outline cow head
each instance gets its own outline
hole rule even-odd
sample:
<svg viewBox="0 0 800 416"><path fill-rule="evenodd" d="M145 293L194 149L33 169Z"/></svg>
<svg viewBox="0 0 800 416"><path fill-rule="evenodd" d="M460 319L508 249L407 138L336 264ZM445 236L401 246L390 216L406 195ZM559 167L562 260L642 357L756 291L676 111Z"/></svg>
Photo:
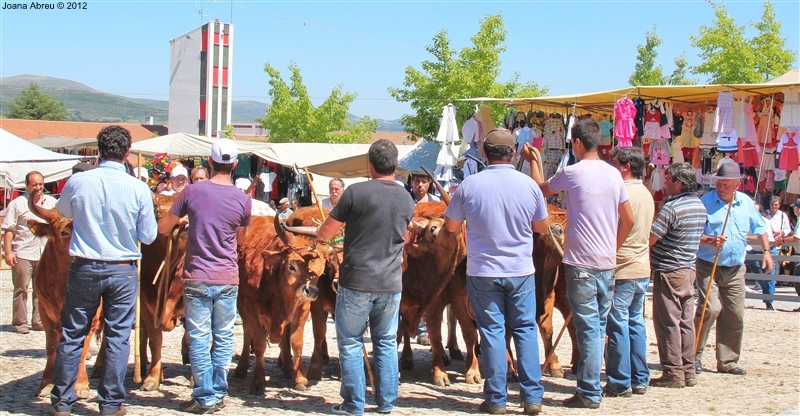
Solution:
<svg viewBox="0 0 800 416"><path fill-rule="evenodd" d="M47 209L33 203L37 192L33 192L28 199L29 210L35 215L47 221L44 224L35 220L29 220L27 224L29 228L36 236L49 238L45 251L52 250L55 255L69 257L68 251L73 229L72 224L72 220L65 218L58 214L55 208Z"/></svg>
<svg viewBox="0 0 800 416"><path fill-rule="evenodd" d="M308 302L316 300L318 293L317 282L320 276L324 273L327 260L326 252L317 248L313 239L301 232L298 236L290 226L288 231L280 220L279 216L275 216L274 223L276 233L282 244L279 251L266 250L261 253L264 260L264 277L273 276L278 277L280 287L287 299L294 297L303 302Z"/></svg>
<svg viewBox="0 0 800 416"><path fill-rule="evenodd" d="M169 196L157 194L152 194L153 203L155 216L157 221L165 217L171 208L177 196Z"/></svg>

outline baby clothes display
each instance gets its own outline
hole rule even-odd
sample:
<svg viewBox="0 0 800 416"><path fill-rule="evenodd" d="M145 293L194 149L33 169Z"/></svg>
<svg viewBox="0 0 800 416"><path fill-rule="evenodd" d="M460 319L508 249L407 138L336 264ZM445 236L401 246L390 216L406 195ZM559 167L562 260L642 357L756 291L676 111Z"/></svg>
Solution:
<svg viewBox="0 0 800 416"><path fill-rule="evenodd" d="M800 194L800 170L792 171L788 177L787 182L786 192L794 194Z"/></svg>
<svg viewBox="0 0 800 416"><path fill-rule="evenodd" d="M598 124L601 134L600 146L608 146L612 145L611 134L614 126L607 118L603 118Z"/></svg>
<svg viewBox="0 0 800 416"><path fill-rule="evenodd" d="M671 146L672 146L673 163L684 163L685 159L684 158L684 153L681 148L681 144L677 141L674 141Z"/></svg>
<svg viewBox="0 0 800 416"><path fill-rule="evenodd" d="M763 162L762 169L766 171L771 171L775 169L775 154L776 150L773 146L772 148L764 148Z"/></svg>
<svg viewBox="0 0 800 416"><path fill-rule="evenodd" d="M695 148L695 143L693 133L695 127L696 117L695 113L690 109L683 114L683 123L679 140L682 147L687 148Z"/></svg>
<svg viewBox="0 0 800 416"><path fill-rule="evenodd" d="M798 158L798 143L797 132L794 130L787 130L782 136L777 148L777 150L780 154L780 159L778 167L780 169L791 171L797 170L799 165Z"/></svg>
<svg viewBox="0 0 800 416"><path fill-rule="evenodd" d="M654 192L659 191L663 189L664 179L664 172L662 168L658 167L654 169L651 175L651 186L650 190Z"/></svg>
<svg viewBox="0 0 800 416"><path fill-rule="evenodd" d="M720 132L718 135L716 140L717 144L717 150L720 152L738 152L738 139L737 134L735 129L733 129L728 133Z"/></svg>
<svg viewBox="0 0 800 416"><path fill-rule="evenodd" d="M798 102L798 97L800 94L800 89L793 86L783 89L782 91L784 98L783 107L781 113L780 126L785 127L796 127L800 126L800 105Z"/></svg>
<svg viewBox="0 0 800 416"><path fill-rule="evenodd" d="M655 165L669 165L669 140L662 138L657 138L652 141L650 147L650 161Z"/></svg>
<svg viewBox="0 0 800 416"><path fill-rule="evenodd" d="M704 119L704 124L702 130L703 131L700 143L700 148L712 148L716 146L716 136L714 132L715 119L710 112L706 112Z"/></svg>
<svg viewBox="0 0 800 416"><path fill-rule="evenodd" d="M733 93L729 91L720 91L717 102L717 106L714 117L713 127L713 131L718 132L729 133L734 128L733 121Z"/></svg>
<svg viewBox="0 0 800 416"><path fill-rule="evenodd" d="M742 154L743 163L745 168L754 167L759 167L760 163L759 156L756 145L750 142L744 141L742 145L743 151L742 149L743 156Z"/></svg>
<svg viewBox="0 0 800 416"><path fill-rule="evenodd" d="M774 185L774 190L785 190L787 187L787 171L780 169L776 169L773 171Z"/></svg>
<svg viewBox="0 0 800 416"><path fill-rule="evenodd" d="M661 113L654 109L650 109L645 113L644 120L644 133L642 136L643 139L648 139L652 140L661 138L661 132L660 123Z"/></svg>
<svg viewBox="0 0 800 416"><path fill-rule="evenodd" d="M615 125L614 134L618 141L618 146L623 147L628 147L632 146L632 139L634 138L635 132L633 118L636 114L636 109L632 101L626 97L622 97L615 103L614 110Z"/></svg>
<svg viewBox="0 0 800 416"><path fill-rule="evenodd" d="M742 99L735 99L733 103L733 128L743 136L747 135L746 134L746 121L745 106L747 103Z"/></svg>
<svg viewBox="0 0 800 416"><path fill-rule="evenodd" d="M745 103L744 110L746 132L744 135L744 140L747 142L751 142L754 144L758 145L757 131L756 131L753 108L752 102Z"/></svg>
<svg viewBox="0 0 800 416"><path fill-rule="evenodd" d="M636 131L636 135L641 136L644 134L644 115L647 109L646 102L640 97L638 97L633 100L633 102L636 112L634 118L634 122Z"/></svg>

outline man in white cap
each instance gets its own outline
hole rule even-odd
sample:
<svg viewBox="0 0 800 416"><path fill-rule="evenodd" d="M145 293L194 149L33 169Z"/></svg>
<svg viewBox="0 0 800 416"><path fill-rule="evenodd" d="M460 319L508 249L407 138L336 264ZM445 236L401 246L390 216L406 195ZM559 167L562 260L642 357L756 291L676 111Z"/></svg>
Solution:
<svg viewBox="0 0 800 416"><path fill-rule="evenodd" d="M161 192L162 195L172 196L181 193L188 183L188 171L184 166L180 165L173 168L169 179L171 186L171 190L166 190Z"/></svg>
<svg viewBox="0 0 800 416"><path fill-rule="evenodd" d="M278 214L279 215L281 219L287 219L293 212L294 211L290 208L290 204L288 198L284 197L279 201L279 205Z"/></svg>
<svg viewBox="0 0 800 416"><path fill-rule="evenodd" d="M210 161L214 174L211 179L194 184L180 192L169 213L159 221L158 232L168 234L187 214L192 225L188 231L188 244L183 274L186 327L189 338L189 350L193 377L195 381L191 400L180 405L182 411L193 413L213 413L225 406L224 398L227 394L227 375L234 344L234 328L239 277L237 258L237 242L243 241L251 220L252 201L231 183L231 174L238 165L236 144L228 139L217 139L212 144Z"/></svg>
<svg viewBox="0 0 800 416"><path fill-rule="evenodd" d="M251 216L272 216L276 215L276 211L265 202L252 198L252 205ZM250 180L247 178L238 178L233 184L244 193L249 196L252 187L255 182Z"/></svg>

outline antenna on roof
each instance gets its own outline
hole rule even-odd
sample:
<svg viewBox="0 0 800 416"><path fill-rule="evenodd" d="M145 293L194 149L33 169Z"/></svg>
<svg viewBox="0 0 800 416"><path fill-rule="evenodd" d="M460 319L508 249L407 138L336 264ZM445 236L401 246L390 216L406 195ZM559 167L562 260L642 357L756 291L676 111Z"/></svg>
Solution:
<svg viewBox="0 0 800 416"><path fill-rule="evenodd" d="M204 18L205 17L210 17L210 15L206 14L204 14L203 6L203 2L196 2L196 12L199 16L200 20L200 25L202 26Z"/></svg>

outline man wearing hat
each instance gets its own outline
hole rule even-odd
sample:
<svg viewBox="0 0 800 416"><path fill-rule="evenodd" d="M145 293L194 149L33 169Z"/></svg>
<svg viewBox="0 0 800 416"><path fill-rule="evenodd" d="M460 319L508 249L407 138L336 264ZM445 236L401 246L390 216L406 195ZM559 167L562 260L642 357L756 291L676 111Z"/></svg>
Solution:
<svg viewBox="0 0 800 416"><path fill-rule="evenodd" d="M539 187L525 175L516 171L511 163L516 143L512 133L504 129L496 129L489 132L482 145L488 164L484 170L465 179L456 191L445 213L445 226L448 232L460 232L466 220L467 266L467 289L481 337L481 358L484 377L484 401L478 409L482 412L492 414L505 414L508 396L506 381L507 371L505 339L506 327L513 336L517 351L520 398L526 414L541 413L544 388L540 382L541 376L536 318L535 280L533 262L533 233L548 233L548 214L545 202Z"/></svg>
<svg viewBox="0 0 800 416"><path fill-rule="evenodd" d="M539 185L545 197L562 191L566 193L567 226L564 251L565 274L568 300L572 309L580 358L577 365L577 393L563 402L566 407L599 409L603 393L600 377L602 366L607 319L611 305L614 287L614 270L616 266L616 254L632 230L634 219L624 182L619 171L600 158L598 151L600 136L599 125L593 120L588 118L577 121L571 130L574 155L579 163L561 168L548 180L544 180L537 166L532 163L531 176ZM532 146L525 145L522 155L525 160L532 161Z"/></svg>
<svg viewBox="0 0 800 416"><path fill-rule="evenodd" d="M184 166L180 165L173 168L171 172L169 181L171 185L171 190L166 190L161 192L161 195L172 196L180 193L185 188L188 183L188 171Z"/></svg>
<svg viewBox="0 0 800 416"><path fill-rule="evenodd" d="M293 212L293 211L290 206L290 202L289 202L288 198L284 197L284 198L280 199L279 204L278 214L281 219L288 219L289 217Z"/></svg>
<svg viewBox="0 0 800 416"><path fill-rule="evenodd" d="M159 221L158 232L167 235L187 215L192 224L188 231L188 243L183 273L185 313L194 386L191 400L180 405L181 410L192 413L213 413L225 406L224 398L227 394L227 376L234 345L234 328L239 277L237 258L237 242L243 242L251 218L252 200L231 183L231 174L238 164L237 158L238 150L234 141L220 138L212 143L210 162L214 173L211 179L194 184L180 192L169 213Z"/></svg>
<svg viewBox="0 0 800 416"><path fill-rule="evenodd" d="M758 236L762 247L770 247L767 224L753 202L746 194L736 191L741 178L740 167L734 163L722 163L716 174L716 189L702 196L701 200L707 211L707 219L697 254L696 266L697 284L699 291L698 305L703 305L707 296L708 303L703 322L699 322L703 307L697 309L694 322L699 335L695 365L697 372L702 370L702 357L711 327L716 323L716 343L717 371L742 376L747 372L738 365L742 344L745 295L744 266L748 232ZM773 261L769 250L764 250L762 270L772 270ZM713 282L708 293L710 275L716 259L717 265ZM721 232L728 215L725 233Z"/></svg>

